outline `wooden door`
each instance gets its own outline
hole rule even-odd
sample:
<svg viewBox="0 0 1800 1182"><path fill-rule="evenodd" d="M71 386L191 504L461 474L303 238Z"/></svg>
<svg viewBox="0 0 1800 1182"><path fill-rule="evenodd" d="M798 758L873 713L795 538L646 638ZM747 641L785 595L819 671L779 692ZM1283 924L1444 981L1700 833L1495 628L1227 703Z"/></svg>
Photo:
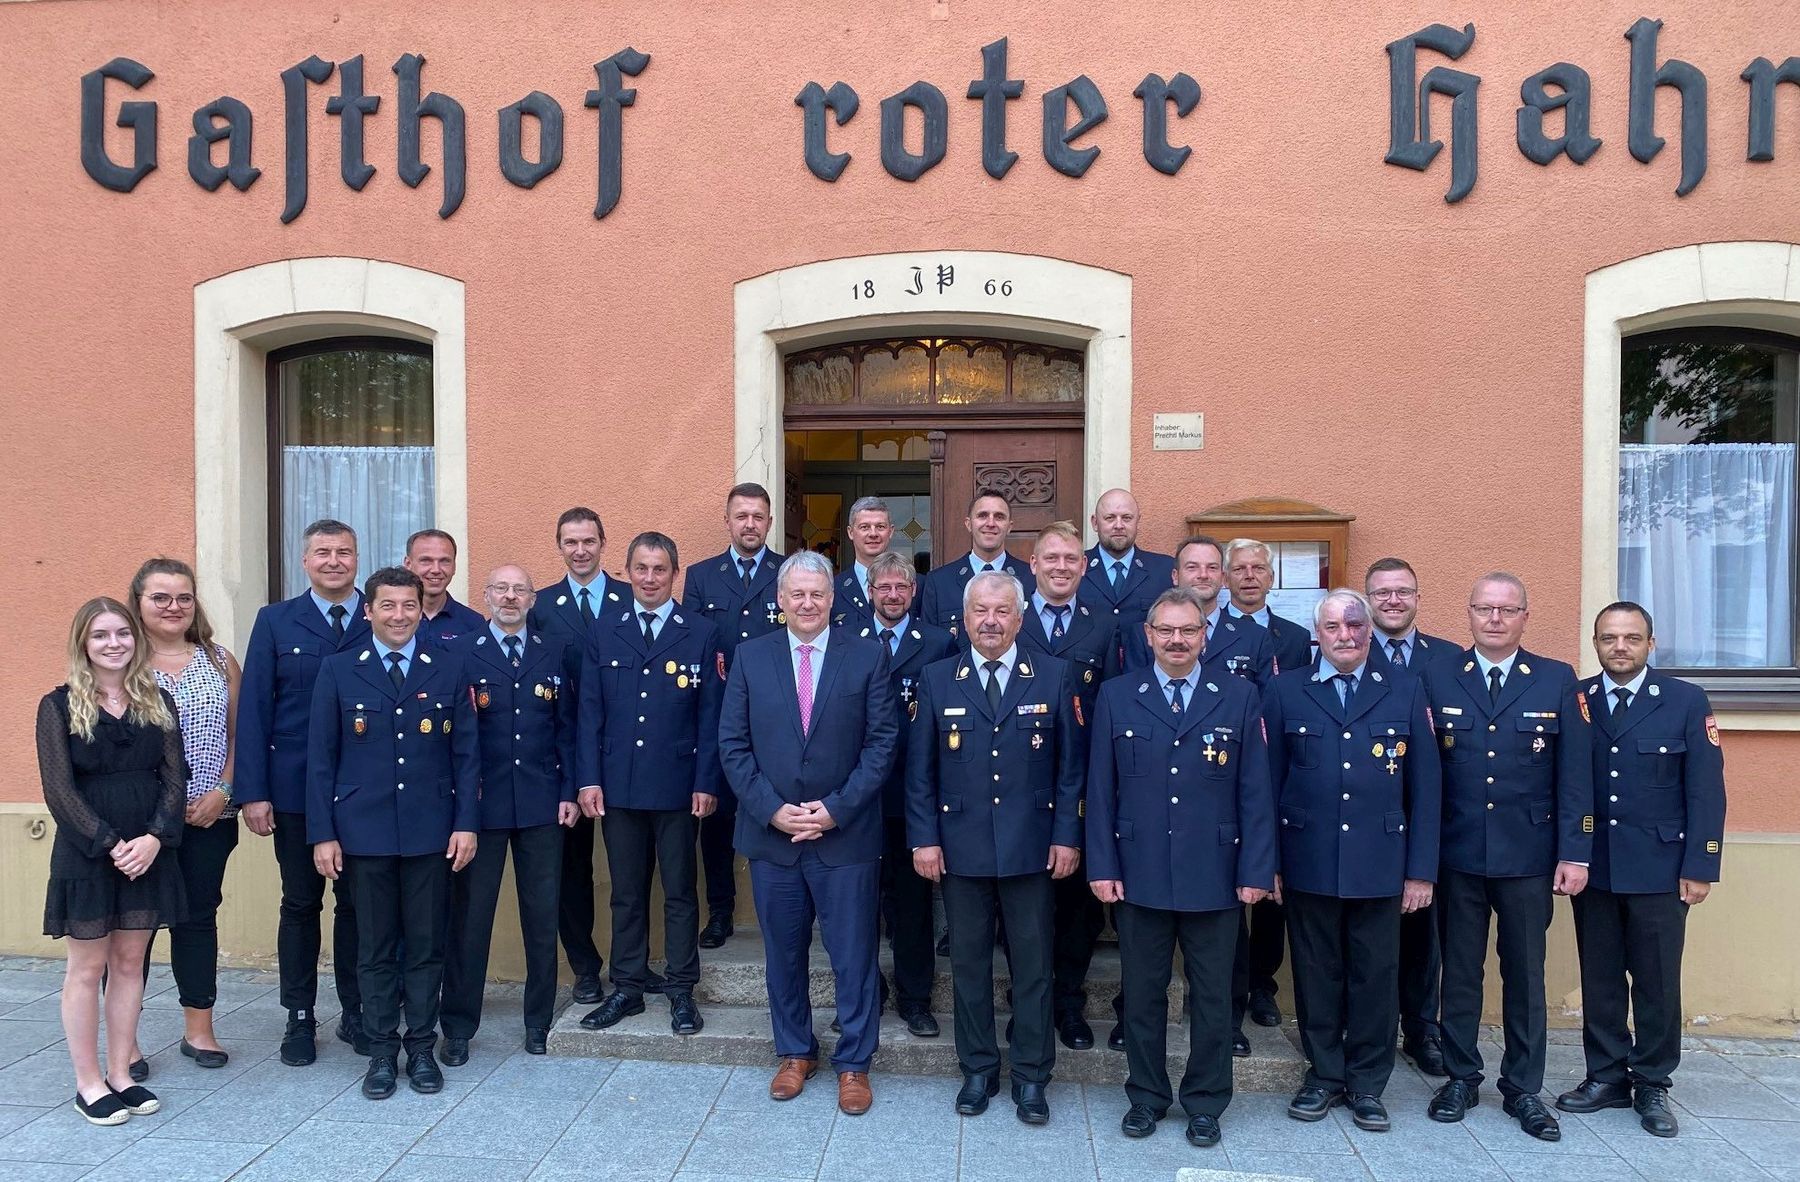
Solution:
<svg viewBox="0 0 1800 1182"><path fill-rule="evenodd" d="M972 543L964 523L971 497L977 489L991 489L1005 495L1012 507L1012 528L1007 548L1017 557L1029 559L1039 529L1055 520L1070 520L1079 527L1083 510L1083 434L1079 428L1044 428L1028 429L963 429L932 433L932 489L938 565L967 553Z"/></svg>

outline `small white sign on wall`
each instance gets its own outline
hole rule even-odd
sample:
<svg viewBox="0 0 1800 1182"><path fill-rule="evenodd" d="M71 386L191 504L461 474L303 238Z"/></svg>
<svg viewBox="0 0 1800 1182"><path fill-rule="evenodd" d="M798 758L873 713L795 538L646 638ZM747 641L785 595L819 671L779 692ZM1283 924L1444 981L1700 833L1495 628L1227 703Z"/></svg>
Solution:
<svg viewBox="0 0 1800 1182"><path fill-rule="evenodd" d="M1158 413L1153 416L1153 450L1202 450L1204 446L1204 415L1200 413Z"/></svg>

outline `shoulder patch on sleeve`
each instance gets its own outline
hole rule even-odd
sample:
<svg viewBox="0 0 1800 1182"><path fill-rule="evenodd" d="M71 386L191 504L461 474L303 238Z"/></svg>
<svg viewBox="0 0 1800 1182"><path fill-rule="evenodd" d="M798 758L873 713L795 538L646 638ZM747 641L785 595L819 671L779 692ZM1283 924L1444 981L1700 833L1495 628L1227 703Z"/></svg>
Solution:
<svg viewBox="0 0 1800 1182"><path fill-rule="evenodd" d="M1716 747L1722 746L1719 728L1714 715L1710 714L1704 718L1705 731L1709 742Z"/></svg>
<svg viewBox="0 0 1800 1182"><path fill-rule="evenodd" d="M1085 727L1085 721L1082 709L1080 697L1076 694L1072 699L1073 713L1078 726Z"/></svg>
<svg viewBox="0 0 1800 1182"><path fill-rule="evenodd" d="M1575 695L1580 713L1584 723L1591 724L1592 720L1586 696L1582 691L1577 691Z"/></svg>
<svg viewBox="0 0 1800 1182"><path fill-rule="evenodd" d="M715 665L718 676L722 681L727 679L727 672L724 653L721 651L715 654Z"/></svg>

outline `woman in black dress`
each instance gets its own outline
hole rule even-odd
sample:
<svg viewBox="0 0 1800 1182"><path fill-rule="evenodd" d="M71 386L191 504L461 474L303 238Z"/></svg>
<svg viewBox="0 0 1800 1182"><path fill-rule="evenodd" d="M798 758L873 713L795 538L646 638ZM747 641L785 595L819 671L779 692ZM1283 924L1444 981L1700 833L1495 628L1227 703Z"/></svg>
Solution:
<svg viewBox="0 0 1800 1182"><path fill-rule="evenodd" d="M77 1082L76 1107L90 1123L111 1125L158 1110L157 1097L129 1077L143 990L143 961L152 931L183 919L183 884L174 859L157 857L164 848L178 845L182 835L187 773L174 702L156 685L145 644L126 606L104 596L85 603L74 616L68 643L68 681L42 698L37 719L38 752L45 802L57 825L43 927L46 935L70 938L60 1012ZM103 1071L98 1055L99 1004L103 974L111 981L105 995L108 1059Z"/></svg>

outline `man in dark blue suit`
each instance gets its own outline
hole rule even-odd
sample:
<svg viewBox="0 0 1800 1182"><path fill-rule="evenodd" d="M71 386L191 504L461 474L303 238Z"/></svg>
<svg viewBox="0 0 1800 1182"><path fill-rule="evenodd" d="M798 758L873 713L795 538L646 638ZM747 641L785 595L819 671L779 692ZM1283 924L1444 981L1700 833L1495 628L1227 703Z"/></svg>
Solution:
<svg viewBox="0 0 1800 1182"><path fill-rule="evenodd" d="M308 748L306 830L317 872L332 880L347 876L359 919L357 970L371 1055L361 1090L367 1099L385 1099L395 1091L404 1010L407 1076L415 1092L440 1092L444 1079L434 1057L452 872L461 871L476 853L479 817L480 764L474 704L460 655L424 646L416 637L423 587L412 572L392 567L374 573L363 587L372 633L366 647L329 656L322 664L312 704Z"/></svg>
<svg viewBox="0 0 1800 1182"><path fill-rule="evenodd" d="M1554 894L1578 895L1587 883L1594 828L1591 708L1570 666L1524 651L1520 645L1529 618L1525 586L1515 575L1495 571L1475 581L1467 608L1474 644L1460 664L1441 663L1426 668L1425 679L1440 748L1444 787L1440 874L1435 895L1442 951L1442 1030L1448 1079L1427 1107L1431 1119L1455 1123L1478 1102L1483 1063L1478 1041L1491 915L1497 918L1504 1043L1499 1079L1504 1111L1537 1140L1558 1141L1561 1127L1541 1100L1547 1039L1544 964Z"/></svg>
<svg viewBox="0 0 1800 1182"><path fill-rule="evenodd" d="M444 1035L441 1057L445 1066L463 1066L480 1022L494 917L510 845L526 969L523 1012L527 1053L545 1054L556 992L557 896L566 829L577 817L574 782L576 657L566 636L530 629L526 618L535 597L529 575L518 565L503 565L490 572L483 593L492 618L481 630L454 643L475 705L481 763L480 844L466 872L453 876L449 935L441 1013Z"/></svg>
<svg viewBox="0 0 1800 1182"><path fill-rule="evenodd" d="M445 647L458 638L482 630L487 623L478 612L454 599L448 588L455 575L458 551L454 537L443 530L428 529L415 532L409 537L402 566L419 576L424 590L424 601L418 633L421 640L438 647Z"/></svg>
<svg viewBox="0 0 1800 1182"><path fill-rule="evenodd" d="M1322 655L1313 667L1286 671L1276 678L1264 703L1272 782L1280 818L1281 872L1277 887L1286 907L1302 1046L1310 1066L1287 1115L1308 1122L1324 1119L1338 1104L1347 1104L1358 1128L1386 1132L1391 1122L1381 1098L1394 1068L1401 916L1428 904L1437 875L1441 781L1423 683L1403 670L1374 668L1370 656L1373 611L1361 594L1341 588L1328 593L1314 611Z"/></svg>
<svg viewBox="0 0 1800 1182"><path fill-rule="evenodd" d="M1120 1126L1127 1137L1148 1137L1174 1101L1166 1064L1168 990L1174 949L1182 949L1191 1047L1178 1098L1188 1117L1186 1139L1200 1148L1220 1143L1219 1119L1232 1095L1232 1029L1231 964L1241 910L1273 889L1276 870L1275 819L1258 693L1248 679L1208 674L1197 665L1204 634L1204 607L1192 590L1173 587L1154 600L1146 619L1156 660L1150 671L1109 681L1102 687L1092 725L1085 828L1088 879L1098 899L1113 906L1120 940L1129 1108Z"/></svg>
<svg viewBox="0 0 1800 1182"><path fill-rule="evenodd" d="M749 859L756 914L763 934L775 1051L782 1061L769 1090L775 1100L793 1099L816 1070L819 1048L812 1027L808 959L815 916L836 978L837 1014L842 1033L832 1056L839 1079L839 1109L850 1116L865 1113L872 1102L867 1072L878 1041L879 1017L876 916L883 832L880 795L895 754L897 721L885 647L846 630L829 631L833 571L824 556L804 551L784 561L777 584L784 629L740 644L728 679L718 741L724 772L740 802L735 844Z"/></svg>
<svg viewBox="0 0 1800 1182"><path fill-rule="evenodd" d="M537 593L527 617L527 628L541 636L562 639L578 665L593 624L600 616L625 610L631 594L628 585L603 571L604 525L592 509L578 505L563 512L556 523L555 538L566 576ZM574 981L572 999L579 1004L593 1004L601 1000L604 960L595 942L596 888L594 869L595 820L580 815L565 831L558 900L558 932ZM568 702L578 702L579 684L569 687Z"/></svg>
<svg viewBox="0 0 1800 1182"><path fill-rule="evenodd" d="M887 552L893 533L889 509L881 498L871 496L859 499L849 508L847 529L854 556L852 565L836 578L833 611L833 627L863 628L871 623L874 612L869 570L875 559Z"/></svg>
<svg viewBox="0 0 1800 1182"><path fill-rule="evenodd" d="M1091 520L1099 542L1087 550L1087 563L1080 596L1095 609L1112 613L1122 643L1140 632L1149 604L1172 583L1175 557L1137 548L1140 520L1138 503L1128 490L1115 488L1107 491L1098 499Z"/></svg>
<svg viewBox="0 0 1800 1182"><path fill-rule="evenodd" d="M964 1082L954 1104L960 1115L980 1115L998 1090L999 1048L995 1030L993 956L997 920L1005 917L1015 1018L1008 1053L1016 1115L1027 1124L1044 1124L1050 1119L1046 1091L1056 1050L1052 1034L1055 883L1074 875L1080 860L1082 787L1085 755L1072 664L1056 657L1030 652L1017 643L1026 602L1021 586L1004 572L984 572L969 580L962 614L972 649L927 667L920 683L918 713L909 730L907 761L907 830L918 874L943 884L953 974L955 1039ZM1066 590L1072 590L1081 570L1078 538L1068 549Z"/></svg>
<svg viewBox="0 0 1800 1182"><path fill-rule="evenodd" d="M711 622L678 610L672 596L680 562L674 540L654 531L638 534L627 548L627 571L634 594L629 610L605 615L594 627L583 664L577 774L581 812L600 818L610 867L614 991L581 1022L588 1029L603 1029L643 1010L647 986L652 875L659 874L663 885L663 929L667 965L663 986L675 1035L697 1034L704 1024L692 994L699 977L696 826L714 810L719 795L718 724L726 671L724 657Z"/></svg>
<svg viewBox="0 0 1800 1182"><path fill-rule="evenodd" d="M1079 532L1071 522L1054 522L1044 527L1035 540L1031 566L1038 587L1029 597L1018 634L1023 651L1052 656L1069 664L1070 680L1085 717L1091 717L1101 682L1120 673L1121 647L1114 615L1104 607L1091 607L1086 598L1085 564ZM1095 1036L1085 1017L1087 998L1085 984L1095 945L1105 923L1105 910L1087 887L1084 876L1072 875L1055 880L1055 930L1053 1003L1057 1035L1064 1046L1078 1050L1092 1048ZM1085 742L1085 727L1081 729L1076 741ZM1085 765L1086 752L1082 749L1077 758Z"/></svg>
<svg viewBox="0 0 1800 1182"><path fill-rule="evenodd" d="M965 523L972 540L972 552L940 565L925 577L917 612L924 621L947 630L967 648L968 640L960 631L960 615L965 587L974 575L990 570L1003 570L1018 579L1028 594L1036 588L1028 564L1005 551L1011 522L1009 501L1000 493L982 488L972 497Z"/></svg>
<svg viewBox="0 0 1800 1182"><path fill-rule="evenodd" d="M1462 648L1453 642L1423 633L1415 624L1421 597L1416 574L1406 560L1389 556L1372 563L1365 575L1365 594L1369 597L1374 614L1375 634L1368 660L1373 669L1403 668L1421 678L1428 667L1440 662L1460 664ZM1441 964L1436 911L1429 905L1402 915L1399 995L1402 1048L1426 1076L1445 1076L1439 1017Z"/></svg>
<svg viewBox="0 0 1800 1182"><path fill-rule="evenodd" d="M730 540L727 551L689 566L681 602L686 613L712 622L729 670L739 643L781 630L785 623L777 594L777 574L784 558L765 544L772 520L769 492L757 483L742 483L727 491L725 522ZM715 811L700 822L699 848L709 917L698 941L702 949L720 948L732 934L736 894L734 834L737 800L728 776L721 776L721 791Z"/></svg>
<svg viewBox="0 0 1800 1182"><path fill-rule="evenodd" d="M881 876L882 914L887 927L893 962L893 991L897 1012L911 1035L935 1038L941 1030L930 1009L936 962L932 883L916 872L906 831L905 805L906 747L903 737L897 744L892 768L882 787L884 842ZM947 631L919 621L910 614L917 580L910 560L892 552L880 555L868 565L873 619L859 634L875 639L888 649L890 677L904 729L916 716L923 668L954 655L958 645Z"/></svg>
<svg viewBox="0 0 1800 1182"><path fill-rule="evenodd" d="M1604 673L1589 680L1585 693L1597 720L1593 757L1596 824L1588 888L1572 899L1580 961L1586 1079L1557 1099L1557 1107L1578 1113L1633 1106L1645 1131L1660 1137L1674 1137L1679 1129L1666 1095L1681 1053L1680 975L1687 911L1704 900L1719 877L1726 803L1721 740L1706 693L1694 684L1650 670L1647 663L1655 645L1650 613L1637 603L1618 602L1600 611L1593 640Z"/></svg>
<svg viewBox="0 0 1800 1182"><path fill-rule="evenodd" d="M288 1013L279 1057L291 1067L316 1061L316 1002L325 880L316 870L306 832L307 741L314 690L322 662L330 655L368 645L369 625L357 587L357 538L348 524L328 519L312 523L305 531L302 563L312 587L300 596L259 609L246 651L236 716L234 797L251 832L272 837L282 885L277 943L281 1003ZM355 910L349 889L333 887L335 979L342 1015L337 1036L365 1055L369 1047L363 1034L361 996L354 968L358 944Z"/></svg>

